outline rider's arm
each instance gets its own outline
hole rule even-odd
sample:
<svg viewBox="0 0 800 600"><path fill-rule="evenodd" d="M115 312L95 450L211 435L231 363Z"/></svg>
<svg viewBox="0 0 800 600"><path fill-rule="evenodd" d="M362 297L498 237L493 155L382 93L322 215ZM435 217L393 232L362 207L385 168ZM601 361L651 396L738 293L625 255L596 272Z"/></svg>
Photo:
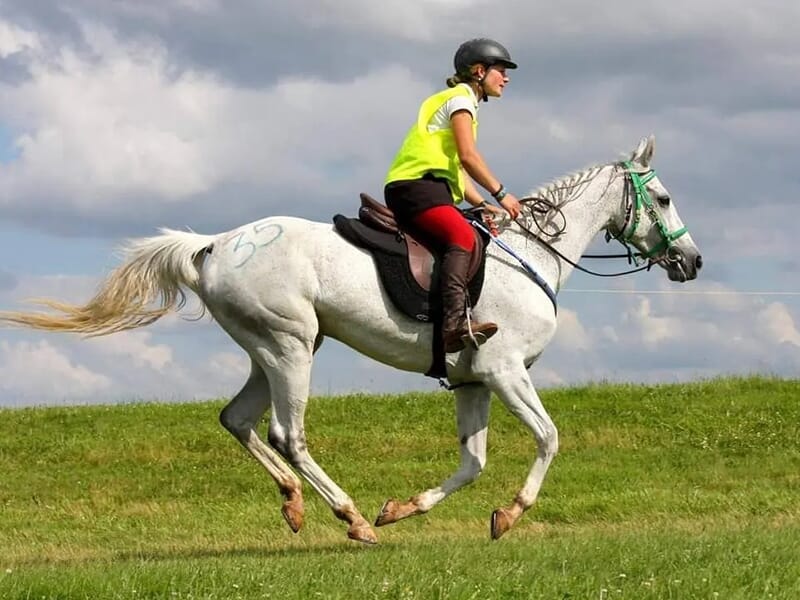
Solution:
<svg viewBox="0 0 800 600"><path fill-rule="evenodd" d="M465 175L465 200L474 207L483 206L484 210L489 214L494 214L496 215L503 214L506 212L501 208L487 203L474 183L469 177Z"/></svg>
<svg viewBox="0 0 800 600"><path fill-rule="evenodd" d="M492 173L478 151L474 141L472 125L472 116L468 110L458 110L451 116L451 126L460 162L467 174L485 189L494 195L501 189L502 184ZM519 202L514 195L507 193L499 202L510 214L515 220L519 214L520 208Z"/></svg>
<svg viewBox="0 0 800 600"><path fill-rule="evenodd" d="M470 204L475 207L483 205L486 202L470 177L466 173L464 178L465 182L465 200Z"/></svg>
<svg viewBox="0 0 800 600"><path fill-rule="evenodd" d="M475 145L472 126L472 116L467 110L461 110L454 113L451 118L451 125L460 162L467 174L486 190L493 193L500 189L502 184L491 172Z"/></svg>

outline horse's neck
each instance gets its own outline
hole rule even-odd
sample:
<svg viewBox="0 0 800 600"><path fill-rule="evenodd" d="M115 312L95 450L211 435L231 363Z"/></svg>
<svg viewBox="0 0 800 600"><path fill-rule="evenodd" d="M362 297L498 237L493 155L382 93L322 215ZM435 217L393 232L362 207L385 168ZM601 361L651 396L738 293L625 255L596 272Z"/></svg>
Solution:
<svg viewBox="0 0 800 600"><path fill-rule="evenodd" d="M566 226L563 233L555 238L542 235L541 239L554 247L571 261L577 263L596 234L607 227L612 215L619 209L622 192L622 180L616 177L614 166L601 167L598 172L584 183L577 183L571 191L558 198L552 198L552 190L559 187L559 181L546 189L544 195L558 205L564 216ZM531 240L530 235L514 225L512 239L512 245L523 254L546 281L557 290L561 288L573 270L572 266L549 251L540 243ZM525 217L526 227L533 232L539 231L532 217ZM580 182L580 174L571 179ZM559 223L559 217L555 216L554 223Z"/></svg>

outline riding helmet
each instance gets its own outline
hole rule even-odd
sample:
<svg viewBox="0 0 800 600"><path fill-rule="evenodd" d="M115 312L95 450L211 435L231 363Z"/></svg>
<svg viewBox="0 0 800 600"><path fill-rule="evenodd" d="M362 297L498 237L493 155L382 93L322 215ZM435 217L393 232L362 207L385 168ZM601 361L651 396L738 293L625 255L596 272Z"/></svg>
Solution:
<svg viewBox="0 0 800 600"><path fill-rule="evenodd" d="M498 42L487 38L478 38L469 40L461 44L454 56L454 65L456 74L462 74L469 73L471 67L476 64L483 64L489 67L496 65L501 65L511 69L517 69L517 64L512 61L510 54L506 48Z"/></svg>

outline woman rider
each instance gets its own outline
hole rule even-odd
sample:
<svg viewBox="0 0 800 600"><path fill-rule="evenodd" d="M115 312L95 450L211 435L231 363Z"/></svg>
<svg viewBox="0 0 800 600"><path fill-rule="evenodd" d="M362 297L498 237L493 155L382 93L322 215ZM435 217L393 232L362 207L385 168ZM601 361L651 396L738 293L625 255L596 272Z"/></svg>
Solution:
<svg viewBox="0 0 800 600"><path fill-rule="evenodd" d="M493 212L503 212L485 202L473 181L483 188L516 220L520 210L519 200L507 190L489 168L476 147L478 101L501 96L508 81L507 69L517 68L507 49L496 41L480 38L462 43L454 55L455 75L447 79L448 88L429 97L422 103L416 123L410 129L388 172L384 193L387 205L393 210L398 221L438 245L443 253L440 276L444 312L442 330L445 352L462 351L469 336L466 312L467 279L471 253L475 244L473 229L455 206L463 200L476 207L484 206ZM497 332L497 324L487 323L471 323L471 331L483 342Z"/></svg>

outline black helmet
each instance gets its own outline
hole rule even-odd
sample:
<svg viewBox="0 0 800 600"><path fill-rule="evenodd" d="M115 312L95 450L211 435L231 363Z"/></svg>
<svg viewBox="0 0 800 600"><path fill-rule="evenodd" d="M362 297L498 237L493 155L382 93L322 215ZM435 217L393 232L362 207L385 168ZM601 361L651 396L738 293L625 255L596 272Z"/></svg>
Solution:
<svg viewBox="0 0 800 600"><path fill-rule="evenodd" d="M483 64L488 67L496 65L501 65L511 69L517 68L517 64L513 62L507 49L502 45L494 40L483 38L468 40L460 45L454 56L454 62L455 72L459 75L468 73L471 67L476 64Z"/></svg>

